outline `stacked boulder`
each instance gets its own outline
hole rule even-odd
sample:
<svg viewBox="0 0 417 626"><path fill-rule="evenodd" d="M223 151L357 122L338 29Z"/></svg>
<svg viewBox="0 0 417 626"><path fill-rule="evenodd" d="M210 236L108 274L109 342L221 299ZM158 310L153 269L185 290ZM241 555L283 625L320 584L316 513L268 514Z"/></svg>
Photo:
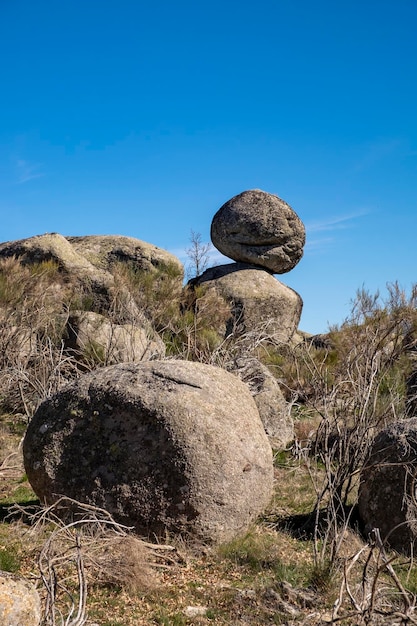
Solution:
<svg viewBox="0 0 417 626"><path fill-rule="evenodd" d="M302 310L302 299L295 291L276 279L273 275L289 272L302 257L305 240L305 229L303 223L291 207L277 196L257 189L246 191L232 198L221 207L214 216L211 227L211 238L214 245L221 253L233 259L233 263L212 267L189 282L190 286L200 285L213 290L227 301L230 307L230 316L226 324L226 336L232 334L250 338L261 337L280 343L288 343L297 330ZM226 365L228 369L249 385L271 444L274 448L284 448L294 437L294 427L290 412L277 380L254 356L247 352L234 362Z"/></svg>
<svg viewBox="0 0 417 626"><path fill-rule="evenodd" d="M211 268L192 281L192 284L205 285L216 290L230 303L231 313L227 333L233 329L243 333L254 330L265 331L272 337L280 341L286 342L291 339L298 326L302 309L302 299L296 292L274 278L272 274L282 274L290 271L302 257L305 240L305 231L303 223L291 207L277 196L254 188L232 198L219 209L212 220L211 237L213 245L224 255L236 262Z"/></svg>
<svg viewBox="0 0 417 626"><path fill-rule="evenodd" d="M68 321L68 339L71 350L85 352L90 345L106 348L106 363L130 360L86 373L44 402L37 410L28 427L23 446L25 468L32 487L42 502L53 504L61 495L106 509L118 521L145 535L162 536L167 532L203 542L222 543L244 532L269 503L273 490L273 458L271 446L284 447L293 437L293 423L277 380L246 348L222 369L196 362L164 359L156 337L145 327L127 335L135 344L126 343L126 324L134 324L140 315L128 293L121 293L127 305L127 319L118 320L117 327L102 322L119 287L111 271L113 264L121 261L151 272L160 265L175 265L176 261L150 245L129 238L99 237L65 238L59 235L49 235L0 247L0 256L16 256L54 260L65 274L75 270L80 282L93 285L93 311L72 311ZM298 326L303 302L298 294L274 278L273 274L289 272L302 257L305 236L304 225L289 205L276 196L253 189L231 199L214 215L211 231L213 244L235 262L210 269L190 283L212 289L230 305L229 328L236 336L257 333L288 343Z"/></svg>
<svg viewBox="0 0 417 626"><path fill-rule="evenodd" d="M277 196L260 190L254 189L242 193L234 197L223 205L215 215L212 222L211 231L212 242L223 254L238 262L251 264L262 267L274 274L281 274L290 271L302 257L305 240L305 230L302 222L290 206Z"/></svg>

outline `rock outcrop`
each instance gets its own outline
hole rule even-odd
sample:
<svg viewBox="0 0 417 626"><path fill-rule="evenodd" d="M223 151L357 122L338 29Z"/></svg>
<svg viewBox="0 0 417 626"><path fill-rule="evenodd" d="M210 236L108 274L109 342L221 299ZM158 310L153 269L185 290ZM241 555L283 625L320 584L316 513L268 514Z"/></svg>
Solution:
<svg viewBox="0 0 417 626"><path fill-rule="evenodd" d="M127 263L137 269L149 271L165 267L172 266L177 270L179 275L183 275L183 266L177 257L167 251L149 243L131 237L116 235L89 235L91 236L67 237L67 239L73 247L75 251L99 269L111 271L113 265L118 262Z"/></svg>
<svg viewBox="0 0 417 626"><path fill-rule="evenodd" d="M293 290L277 280L272 275L261 268L241 263L234 263L213 267L207 270L197 279L191 280L192 284L204 285L209 289L213 289L229 302L231 307L231 316L227 324L226 335L233 330L241 333L255 331L268 335L279 341L285 342L289 340L297 328L300 319L302 308L302 301L299 295Z"/></svg>
<svg viewBox="0 0 417 626"><path fill-rule="evenodd" d="M141 327L137 324L114 324L106 317L90 311L73 312L69 317L66 325L65 340L65 347L67 351L81 361L86 360L92 363L110 365L122 362L136 362L165 357L165 345L161 338L153 331L149 323L144 319Z"/></svg>
<svg viewBox="0 0 417 626"><path fill-rule="evenodd" d="M65 237L57 233L50 233L21 240L7 242L0 244L0 258L17 257L24 264L28 265L51 260L57 264L60 273L73 282L80 284L86 294L89 293L91 297L90 307L95 313L106 314L114 307L115 297L123 302L123 313L124 321L134 321L139 313L131 294L121 285L117 284L111 272L116 262L127 263L134 272L142 270L150 271L167 268L175 268L179 288L182 284L183 270L181 262L172 254L155 246L130 237L110 236Z"/></svg>
<svg viewBox="0 0 417 626"><path fill-rule="evenodd" d="M211 231L211 238L214 245L221 253L237 262L241 262L260 266L273 273L284 273L290 271L298 262L302 256L305 239L305 230L302 222L290 206L277 196L257 189L245 191L226 202L217 212L212 220Z"/></svg>
<svg viewBox="0 0 417 626"><path fill-rule="evenodd" d="M250 523L264 510L272 494L273 469L272 452L254 401L246 385L233 375L217 367L183 361L152 361L147 363L114 365L85 375L39 407L29 425L23 447L26 472L34 490L42 501L53 502L60 494L105 508L119 521L135 527L139 532L160 535L167 531L204 541L221 543L245 531Z"/></svg>
<svg viewBox="0 0 417 626"><path fill-rule="evenodd" d="M67 277L72 277L90 291L94 298L93 305L98 312L109 309L112 298L111 294L114 287L114 280L112 275L108 272L92 265L85 257L78 253L67 239L58 233L50 233L43 235L36 236L29 238L0 244L0 258L17 257L23 264L28 265L51 260L57 263L59 270Z"/></svg>
<svg viewBox="0 0 417 626"><path fill-rule="evenodd" d="M271 445L275 449L284 449L294 438L294 425L293 420L290 414L289 405L286 401L277 380L265 365L255 358L239 358L233 365L230 370L247 384L257 406L266 433Z"/></svg>
<svg viewBox="0 0 417 626"><path fill-rule="evenodd" d="M131 237L112 235L97 235L74 237L65 237L57 233L49 233L20 240L5 242L0 244L0 258L15 256L21 258L23 262L28 264L51 259L55 260L64 271L95 279L98 277L105 281L109 277L102 272L109 272L116 262L131 263L135 268L150 271L159 267L171 265L175 266L179 273L183 273L183 267L179 259L167 251L148 243Z"/></svg>
<svg viewBox="0 0 417 626"><path fill-rule="evenodd" d="M212 220L211 231L212 242L221 252L237 262L207 269L204 273L188 282L190 286L201 285L214 289L230 303L231 315L225 334L233 332L243 333L263 329L263 333L278 341L289 342L298 327L302 309L302 298L294 291L274 278L272 274L289 272L302 257L305 240L304 225L292 208L277 196L256 189L243 192L225 203L217 212Z"/></svg>
<svg viewBox="0 0 417 626"><path fill-rule="evenodd" d="M417 510L415 477L417 469L417 418L415 417L392 424L377 435L373 443L370 457L361 474L361 479L358 504L359 514L365 526L366 532L370 532L374 527L379 529L382 539L399 552L406 553L414 553L417 537Z"/></svg>
<svg viewBox="0 0 417 626"><path fill-rule="evenodd" d="M41 619L41 607L40 598L34 586L28 581L18 575L0 571L0 624L3 626L39 626Z"/></svg>

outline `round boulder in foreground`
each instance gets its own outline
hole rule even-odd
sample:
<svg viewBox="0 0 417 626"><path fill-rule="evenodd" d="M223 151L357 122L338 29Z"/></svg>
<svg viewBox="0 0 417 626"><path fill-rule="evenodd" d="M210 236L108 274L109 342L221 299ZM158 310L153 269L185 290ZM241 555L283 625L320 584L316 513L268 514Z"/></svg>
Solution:
<svg viewBox="0 0 417 626"><path fill-rule="evenodd" d="M414 552L417 539L417 486L416 482L417 468L417 417L394 423L379 433L373 443L369 460L362 472L358 504L359 513L368 534L375 528L379 529L382 540L387 542L391 547L400 552L409 554Z"/></svg>
<svg viewBox="0 0 417 626"><path fill-rule="evenodd" d="M228 541L247 529L248 525L264 510L272 495L273 470L272 453L256 406L248 388L235 376L219 368L198 363L172 360L113 365L85 375L39 407L30 424L24 442L25 468L32 487L42 501L52 502L62 495L107 509L118 521L136 528L139 533L162 535L166 532L179 533L186 537L217 543Z"/></svg>
<svg viewBox="0 0 417 626"><path fill-rule="evenodd" d="M273 273L285 273L291 270L302 257L305 240L305 229L303 223L291 207L277 196L257 189L246 191L232 198L221 207L213 218L211 228L211 238L214 245L221 253L237 262L253 264L263 267Z"/></svg>

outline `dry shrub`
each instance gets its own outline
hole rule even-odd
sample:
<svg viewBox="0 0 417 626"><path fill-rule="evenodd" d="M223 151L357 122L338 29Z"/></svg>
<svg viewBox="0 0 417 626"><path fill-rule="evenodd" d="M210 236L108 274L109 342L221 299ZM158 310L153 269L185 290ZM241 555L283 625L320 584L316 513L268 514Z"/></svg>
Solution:
<svg viewBox="0 0 417 626"><path fill-rule="evenodd" d="M131 593L150 589L158 583L158 571L182 560L172 546L149 543L132 534L129 528L116 522L108 512L103 509L63 497L47 508L40 507L35 512L16 505L11 510L12 515L21 514L31 523L29 531L33 547L38 553L38 567L41 586L40 591L43 603L43 625L48 626L80 626L85 623L88 590L90 586L105 585L120 587Z"/></svg>
<svg viewBox="0 0 417 626"><path fill-rule="evenodd" d="M123 294L128 293L133 298L138 310L142 312L158 332L162 332L178 318L180 309L180 301L182 290L182 271L176 264L162 263L154 270L142 269L131 263L118 262L113 264L111 271L115 279L115 285L119 287L118 295L123 306ZM125 302L124 307L130 304Z"/></svg>
<svg viewBox="0 0 417 626"><path fill-rule="evenodd" d="M0 402L3 411L24 412L29 418L40 402L53 393L65 382L74 375L73 364L64 356L61 338L66 319L65 315L70 298L71 286L59 272L58 265L52 261L44 261L30 265L24 265L14 258L0 259L0 387L1 391Z"/></svg>
<svg viewBox="0 0 417 626"><path fill-rule="evenodd" d="M97 545L97 552L92 551L88 558L91 562L88 574L91 583L97 583L103 585L115 585L122 588L131 593L135 593L152 589L156 587L158 583L155 560L155 555L144 542L137 537L130 535L123 537L116 537L112 534L100 536Z"/></svg>
<svg viewBox="0 0 417 626"><path fill-rule="evenodd" d="M113 265L112 272L116 283L119 287L114 304L114 309L119 312L123 305L124 294L130 293L138 310L161 336L166 344L169 355L190 360L209 362L211 355L220 345L226 332L226 323L230 316L230 305L213 290L209 290L203 287L182 287L182 272L176 264L162 264L153 270L141 269L130 263L119 262Z"/></svg>
<svg viewBox="0 0 417 626"><path fill-rule="evenodd" d="M103 348L92 343L91 355L80 355L70 347L68 335L69 321L73 311L97 311L102 306L105 318L112 325L125 324L124 331L128 333L127 321L131 326L132 338L137 327L157 327L164 324L164 316L168 319L179 310L179 294L181 290L181 278L177 267L162 267L154 271L140 271L121 263L116 266L114 288L103 294L87 281L81 282L78 277L65 274L54 260L47 260L26 264L15 258L0 259L0 410L4 412L23 412L29 419L41 402L55 393L65 384L79 375L82 370L96 368L107 364L108 358L102 358Z"/></svg>
<svg viewBox="0 0 417 626"><path fill-rule="evenodd" d="M393 565L399 558L398 554L388 553L383 544L378 529L374 529L368 544L356 547L352 545L350 555L343 560L343 571L338 596L333 606L332 623L344 622L353 623L357 626L400 626L411 624L417 624L416 609L416 596L401 579ZM411 569L412 563L400 563L400 568L405 566Z"/></svg>
<svg viewBox="0 0 417 626"><path fill-rule="evenodd" d="M297 345L283 347L281 360L275 355L275 363L278 375L284 379L296 413L303 417L314 415L318 422L317 431L310 446L310 419L300 422L295 426L299 439L306 444L316 498L315 558L318 565L336 562L342 546L344 533L350 523L361 469L367 461L373 438L385 426L405 416L406 412L405 393L405 382L410 366L410 351L415 349L417 288L413 289L409 297L396 285L388 286L388 297L383 301L378 294L372 295L362 289L358 292L349 317L340 328L333 329L325 340L317 344L307 339Z"/></svg>
<svg viewBox="0 0 417 626"><path fill-rule="evenodd" d="M5 468L9 466L8 460L17 453L17 443L14 437L12 437L9 429L7 425L1 422L0 423L0 470L4 471Z"/></svg>
<svg viewBox="0 0 417 626"><path fill-rule="evenodd" d="M211 363L213 354L222 346L226 332L226 324L231 315L230 304L219 294L214 289L203 286L186 286L183 291L181 305L181 316L178 320L177 328L175 334L175 346L179 356L188 360L196 360L206 363Z"/></svg>

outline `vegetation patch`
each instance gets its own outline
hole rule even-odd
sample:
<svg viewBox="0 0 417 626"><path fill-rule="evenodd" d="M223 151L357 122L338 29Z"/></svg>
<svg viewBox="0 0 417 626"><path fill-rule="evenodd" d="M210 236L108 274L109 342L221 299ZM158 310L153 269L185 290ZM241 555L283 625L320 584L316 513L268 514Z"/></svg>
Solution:
<svg viewBox="0 0 417 626"><path fill-rule="evenodd" d="M326 624L385 625L416 623L417 572L413 559L392 552L375 530L365 536L356 516L358 485L374 436L388 424L416 414L417 289L407 297L397 284L389 286L387 299L360 289L345 323L319 338L300 336L297 343L282 345L257 328L243 335L222 332L230 315L230 306L215 292L201 287L183 287L180 267L163 263L149 272L122 261L111 265L115 287L106 301L106 314L113 324L146 319L165 341L168 356L230 367L241 355L250 354L262 361L280 382L295 424L295 439L287 449L274 452L275 492L271 505L248 533L219 548L186 545L178 539L158 544L136 537L109 518L105 511L81 507L82 515L63 522L56 508L41 508L24 474L20 446L27 424L39 404L85 370L103 366L105 360L100 345L90 341L82 365L66 347L65 328L72 310L94 310L98 302L91 290L66 276L52 259L26 266L13 258L0 260L0 569L24 575L37 583L42 595L45 624L54 626L53 607L69 622L70 611L80 612L80 624L91 622L101 626L214 624L218 625L301 624L316 626ZM191 251L197 275L204 271L205 252L195 235Z"/></svg>

